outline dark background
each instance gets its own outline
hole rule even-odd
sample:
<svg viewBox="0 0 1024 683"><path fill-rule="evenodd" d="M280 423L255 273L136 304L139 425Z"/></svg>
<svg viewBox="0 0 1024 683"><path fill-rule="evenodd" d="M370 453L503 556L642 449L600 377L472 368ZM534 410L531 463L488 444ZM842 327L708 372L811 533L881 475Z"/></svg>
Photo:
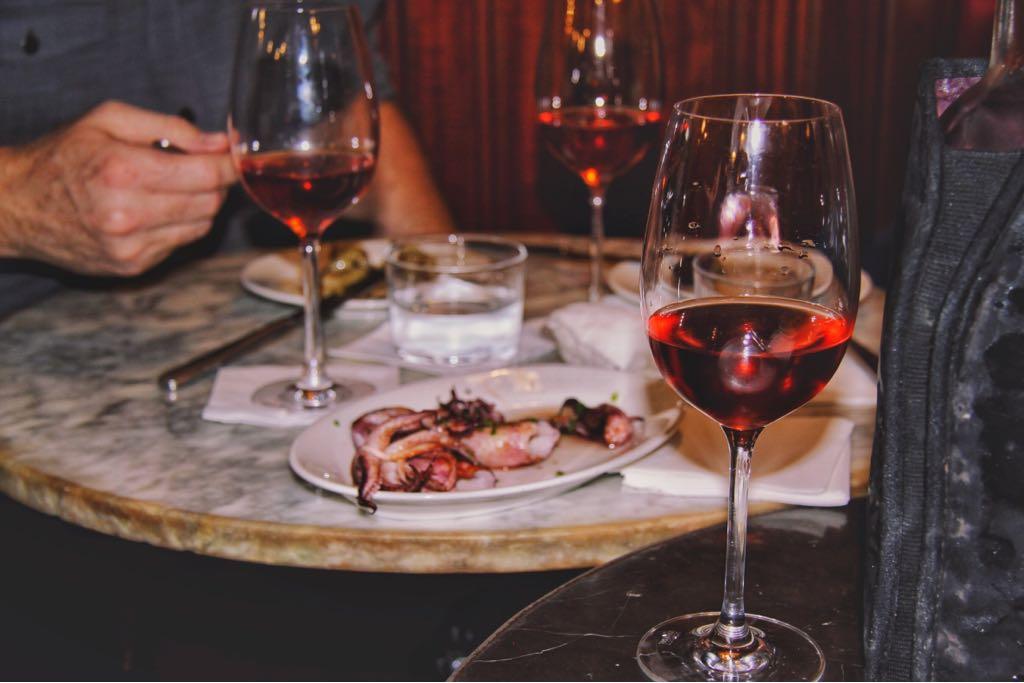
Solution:
<svg viewBox="0 0 1024 683"><path fill-rule="evenodd" d="M516 612L580 572L566 571L504 575L397 575L318 570L251 564L162 549L98 534L29 509L0 494L0 680L444 680L465 655Z"/></svg>

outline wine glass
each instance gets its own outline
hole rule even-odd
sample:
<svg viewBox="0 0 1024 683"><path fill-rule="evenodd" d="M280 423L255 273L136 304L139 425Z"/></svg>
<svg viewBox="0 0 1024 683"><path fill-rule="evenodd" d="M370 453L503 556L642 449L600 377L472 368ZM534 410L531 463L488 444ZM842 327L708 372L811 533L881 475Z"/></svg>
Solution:
<svg viewBox="0 0 1024 683"><path fill-rule="evenodd" d="M826 385L841 361L854 327L860 279L854 193L842 114L836 104L814 99L781 95L742 94L695 98L675 104L653 190L642 261L642 311L654 358L662 375L679 395L723 427L731 453L724 596L720 612L689 613L657 625L643 637L636 656L645 673L658 680L818 680L825 663L820 648L801 630L770 617L747 614L744 605L747 497L752 449L762 428L806 403Z"/></svg>
<svg viewBox="0 0 1024 683"><path fill-rule="evenodd" d="M334 383L326 373L323 334L320 316L320 278L317 263L322 233L350 206L358 201L371 179L377 160L379 120L371 67L357 7L334 3L272 0L247 5L234 66L232 98L228 123L232 157L247 192L262 208L294 232L299 239L304 307L304 367L300 378L263 387L253 397L260 403L298 409L317 409L352 394L353 389Z"/></svg>
<svg viewBox="0 0 1024 683"><path fill-rule="evenodd" d="M536 90L541 137L552 154L568 168L579 175L589 190L591 211L591 274L588 299L595 301L601 298L604 229L603 212L606 190L613 179L639 162L660 134L662 90L661 53L654 8L650 0L556 0L550 13L537 62Z"/></svg>
<svg viewBox="0 0 1024 683"><path fill-rule="evenodd" d="M983 77L967 89L944 110L940 117L940 124L945 134L945 144L957 149L1002 152L1018 151L1024 147L1024 0L998 0L995 11L989 65Z"/></svg>

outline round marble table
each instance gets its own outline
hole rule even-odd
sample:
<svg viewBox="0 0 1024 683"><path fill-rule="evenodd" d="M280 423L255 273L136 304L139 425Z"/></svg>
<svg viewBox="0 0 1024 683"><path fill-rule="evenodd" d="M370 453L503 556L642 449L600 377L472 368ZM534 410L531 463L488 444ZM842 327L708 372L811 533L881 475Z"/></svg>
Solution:
<svg viewBox="0 0 1024 683"><path fill-rule="evenodd" d="M0 491L33 508L90 529L168 548L262 563L381 572L512 572L593 566L662 539L723 521L724 501L622 492L618 476L607 476L537 506L484 517L427 523L402 522L365 515L341 498L312 489L293 476L287 465L288 447L300 430L211 423L199 418L213 382L208 378L183 388L174 404L166 401L154 382L159 372L291 310L245 293L239 285L239 271L255 254L226 255L189 265L146 281L112 289L68 290L0 322L0 406ZM540 315L586 294L587 262L569 256L536 254L528 261L527 316ZM874 422L874 410L841 411L857 423L853 438L853 492L864 490ZM242 359L239 364L300 362L300 334L299 330ZM365 332L381 320L345 314L327 325L328 344L336 345ZM612 253L636 254L637 242L611 243ZM804 410L834 414L835 409L818 405ZM403 383L424 377L403 369ZM772 504L754 504L754 513L780 507Z"/></svg>

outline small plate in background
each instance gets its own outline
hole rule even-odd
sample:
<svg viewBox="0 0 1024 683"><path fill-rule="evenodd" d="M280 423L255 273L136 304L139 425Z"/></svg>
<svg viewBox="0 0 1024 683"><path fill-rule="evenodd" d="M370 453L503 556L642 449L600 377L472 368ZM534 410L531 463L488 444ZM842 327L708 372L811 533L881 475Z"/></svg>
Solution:
<svg viewBox="0 0 1024 683"><path fill-rule="evenodd" d="M275 252L258 257L245 266L241 274L241 285L248 291L258 296L280 303L301 307L303 304L300 268L297 259ZM366 251L370 264L375 267L382 267L391 242L385 239L360 240L356 244ZM348 300L342 307L348 310L386 310L387 302L385 297Z"/></svg>
<svg viewBox="0 0 1024 683"><path fill-rule="evenodd" d="M624 299L639 305L640 301L640 289L641 265L639 261L631 260L619 262L606 271L606 283L613 292ZM872 278L862 269L859 298L862 303L874 289Z"/></svg>

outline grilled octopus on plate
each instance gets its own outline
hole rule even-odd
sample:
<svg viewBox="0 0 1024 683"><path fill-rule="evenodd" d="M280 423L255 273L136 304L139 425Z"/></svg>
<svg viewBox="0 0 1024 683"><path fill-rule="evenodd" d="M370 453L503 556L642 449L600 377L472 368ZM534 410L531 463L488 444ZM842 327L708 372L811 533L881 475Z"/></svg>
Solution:
<svg viewBox="0 0 1024 683"><path fill-rule="evenodd" d="M639 418L631 418L616 406L605 403L593 408L589 408L575 398L568 398L551 422L562 434L573 434L592 440L602 441L611 448L617 448L628 444L633 438L636 432L635 422L640 422Z"/></svg>
<svg viewBox="0 0 1024 683"><path fill-rule="evenodd" d="M449 491L463 478L472 478L482 471L494 478L490 471L515 468L537 463L550 456L562 433L574 434L602 442L611 447L621 446L633 438L633 421L620 410L606 404L591 410L573 398L566 401L558 415L550 421L530 419L509 422L489 403L481 399L461 400L453 390L449 401L432 410L416 411L403 407L386 407L364 414L351 423L351 436L356 452L351 466L360 504L372 511L377 510L373 498L378 491Z"/></svg>

